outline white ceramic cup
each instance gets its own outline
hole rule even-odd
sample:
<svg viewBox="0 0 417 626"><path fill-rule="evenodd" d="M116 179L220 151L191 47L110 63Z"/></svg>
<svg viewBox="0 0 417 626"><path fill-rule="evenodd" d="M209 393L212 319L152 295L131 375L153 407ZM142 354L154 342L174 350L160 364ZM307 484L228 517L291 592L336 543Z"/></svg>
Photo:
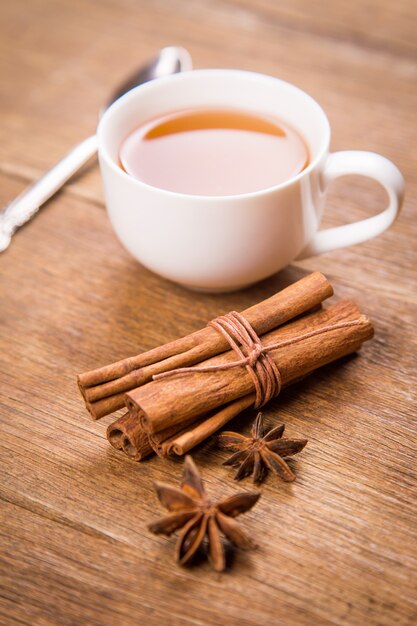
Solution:
<svg viewBox="0 0 417 626"><path fill-rule="evenodd" d="M351 151L329 153L330 129L327 117L315 100L293 85L269 76L238 70L211 69L190 71L149 82L130 91L107 110L101 119L98 129L98 150L106 203L111 222L120 240L135 258L148 268L162 276L191 288L213 291L234 290L268 277L295 259L318 254L364 241L382 233L394 222L401 205L404 183L402 175L395 165L382 156L371 152ZM260 191L230 196L205 196L177 193L153 187L127 174L119 165L119 151L122 142L134 129L153 118L182 109L211 106L240 108L277 117L297 130L308 144L311 158L308 167L288 181ZM352 174L372 178L382 185L388 195L388 205L378 214L358 222L319 231L328 184L336 178Z"/></svg>

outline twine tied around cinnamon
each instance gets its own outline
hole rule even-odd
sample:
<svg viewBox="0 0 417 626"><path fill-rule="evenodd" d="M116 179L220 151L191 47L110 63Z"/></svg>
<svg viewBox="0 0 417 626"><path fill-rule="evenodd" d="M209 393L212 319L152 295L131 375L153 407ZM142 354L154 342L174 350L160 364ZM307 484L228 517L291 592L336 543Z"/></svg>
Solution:
<svg viewBox="0 0 417 626"><path fill-rule="evenodd" d="M245 366L253 381L255 390L255 397L254 408L261 407L280 394L282 384L281 375L277 365L268 353L276 349L295 344L303 340L334 330L364 324L362 320L347 321L325 326L289 339L274 343L268 346L264 346L253 328L246 318L236 311L232 311L225 315L215 318L207 324L215 329L223 335L239 358L238 360L222 364L202 366L182 367L170 370L153 376L154 381L183 374L215 372Z"/></svg>

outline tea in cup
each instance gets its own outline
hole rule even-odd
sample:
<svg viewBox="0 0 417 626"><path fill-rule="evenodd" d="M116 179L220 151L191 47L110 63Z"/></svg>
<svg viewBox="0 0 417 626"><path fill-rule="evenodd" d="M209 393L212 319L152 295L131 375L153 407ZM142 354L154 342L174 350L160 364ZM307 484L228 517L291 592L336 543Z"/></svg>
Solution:
<svg viewBox="0 0 417 626"><path fill-rule="evenodd" d="M240 109L211 107L213 108L199 108L172 113L142 125L126 138L120 149L120 163L127 173L152 186L179 193L208 196L238 195L263 190L289 180L307 167L309 160L308 145L297 132L273 117L262 116Z"/></svg>

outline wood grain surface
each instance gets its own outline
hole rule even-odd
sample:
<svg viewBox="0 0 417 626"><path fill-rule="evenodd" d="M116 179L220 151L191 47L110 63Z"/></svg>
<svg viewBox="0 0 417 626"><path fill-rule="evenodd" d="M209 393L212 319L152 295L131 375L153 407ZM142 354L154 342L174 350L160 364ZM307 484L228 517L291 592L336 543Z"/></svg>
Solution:
<svg viewBox="0 0 417 626"><path fill-rule="evenodd" d="M411 625L417 623L416 426L416 316L417 80L416 5L412 0L309 1L305 0L3 0L0 6L0 204L4 204L77 142L94 130L98 109L115 83L166 44L184 45L190 50L196 67L239 67L268 73L294 82L317 98L329 115L333 131L332 149L366 149L380 152L397 163L406 176L407 192L402 216L388 233L364 244L304 261L245 291L223 295L193 294L148 272L127 255L114 236L104 210L98 170L93 162L17 234L9 250L0 256L0 625L240 625L341 625L374 626ZM202 327L210 318L232 309L242 310L312 270L324 271L334 285L337 298L352 297L375 323L376 335L357 356L327 367L285 392L264 411L269 425L285 420L288 436L309 438L308 446L292 463L298 481L287 485L269 477L262 487L262 499L241 521L260 543L258 552L230 554L228 572L217 575L205 561L185 570L173 563L174 540L150 535L146 525L162 512L151 485L154 479L177 483L181 475L181 463L153 458L140 464L131 463L108 445L104 432L112 417L93 423L88 417L76 387L75 374L152 347ZM386 197L372 182L349 178L332 186L323 225L336 225L376 213ZM226 455L210 440L194 453L212 496L230 494L237 489L230 470L220 466ZM247 431L251 413L234 421L232 427Z"/></svg>

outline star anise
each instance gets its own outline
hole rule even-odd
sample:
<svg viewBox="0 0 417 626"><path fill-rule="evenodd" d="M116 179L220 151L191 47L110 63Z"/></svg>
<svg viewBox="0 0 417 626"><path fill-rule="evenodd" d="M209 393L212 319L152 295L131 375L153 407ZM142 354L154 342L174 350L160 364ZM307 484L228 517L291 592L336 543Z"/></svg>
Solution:
<svg viewBox="0 0 417 626"><path fill-rule="evenodd" d="M187 455L185 459L183 480L180 488L157 482L155 484L156 491L160 501L169 511L168 515L149 525L149 529L156 534L164 534L169 536L177 530L181 529L177 544L176 555L178 563L183 565L189 562L196 553L206 537L208 544L208 557L215 570L220 571L225 570L225 554L221 536L222 532L234 546L244 549L256 548L255 542L239 525L234 518L252 508L260 497L260 493L256 492L239 493L215 503L209 500L205 491L201 476L191 456Z"/></svg>
<svg viewBox="0 0 417 626"><path fill-rule="evenodd" d="M295 480L294 474L282 457L291 456L301 451L307 443L307 439L287 439L282 437L285 427L283 423L265 434L264 429L262 413L258 413L251 430L251 437L247 437L241 434L233 432L223 432L218 438L220 446L235 453L223 463L224 465L239 466L234 479L239 480L253 473L253 482L258 483L262 481L265 469L271 470L285 481L289 482Z"/></svg>

